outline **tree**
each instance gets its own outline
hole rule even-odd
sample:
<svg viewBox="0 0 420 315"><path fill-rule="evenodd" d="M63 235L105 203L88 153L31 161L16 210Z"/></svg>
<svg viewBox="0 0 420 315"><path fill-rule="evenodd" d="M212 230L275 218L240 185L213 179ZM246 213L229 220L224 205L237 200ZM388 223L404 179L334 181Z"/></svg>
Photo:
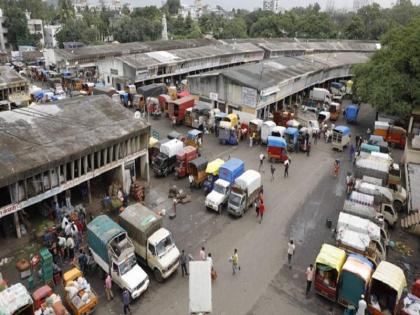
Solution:
<svg viewBox="0 0 420 315"><path fill-rule="evenodd" d="M362 20L360 16L356 15L353 15L349 21L345 24L344 33L344 37L348 39L360 40L365 38L364 25Z"/></svg>
<svg viewBox="0 0 420 315"><path fill-rule="evenodd" d="M247 37L247 28L245 22L242 18L237 17L233 19L226 22L224 26L220 35L220 38L243 38Z"/></svg>
<svg viewBox="0 0 420 315"><path fill-rule="evenodd" d="M174 15L178 14L178 12L181 7L181 5L180 0L167 0L165 6L164 4L164 8L167 8L168 12L170 15Z"/></svg>
<svg viewBox="0 0 420 315"><path fill-rule="evenodd" d="M57 20L61 23L65 23L75 18L75 11L73 6L71 2L71 0L59 0L58 7L58 11Z"/></svg>
<svg viewBox="0 0 420 315"><path fill-rule="evenodd" d="M37 45L36 37L29 34L29 31L27 25L27 20L24 12L18 7L13 5L5 7L4 13L6 18L5 22L5 26L8 30L6 36L9 44L15 49L17 49L19 45Z"/></svg>
<svg viewBox="0 0 420 315"><path fill-rule="evenodd" d="M372 105L379 111L397 115L402 118L406 118L410 113L413 107L420 105L420 60L420 19L415 19L404 27L395 27L384 35L381 42L382 48L373 55L369 62L356 66L354 70L355 74L355 92L364 100Z"/></svg>

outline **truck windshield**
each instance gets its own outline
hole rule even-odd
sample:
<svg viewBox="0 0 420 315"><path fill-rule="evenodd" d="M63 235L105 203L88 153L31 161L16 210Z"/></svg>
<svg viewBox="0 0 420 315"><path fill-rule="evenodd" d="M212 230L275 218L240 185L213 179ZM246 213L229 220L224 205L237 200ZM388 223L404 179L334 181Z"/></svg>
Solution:
<svg viewBox="0 0 420 315"><path fill-rule="evenodd" d="M172 237L172 235L168 235L168 236L160 241L156 246L156 251L158 256L163 255L163 254L174 246L174 241Z"/></svg>
<svg viewBox="0 0 420 315"><path fill-rule="evenodd" d="M214 190L219 193L221 194L225 194L225 187L224 187L220 185L215 185Z"/></svg>
<svg viewBox="0 0 420 315"><path fill-rule="evenodd" d="M136 265L136 259L135 255L130 255L125 261L119 265L120 274L123 275L125 274L132 269L132 267Z"/></svg>
<svg viewBox="0 0 420 315"><path fill-rule="evenodd" d="M229 199L229 204L233 204L231 205L236 206L238 207L239 206L241 201L241 197L239 195L233 194L231 192Z"/></svg>

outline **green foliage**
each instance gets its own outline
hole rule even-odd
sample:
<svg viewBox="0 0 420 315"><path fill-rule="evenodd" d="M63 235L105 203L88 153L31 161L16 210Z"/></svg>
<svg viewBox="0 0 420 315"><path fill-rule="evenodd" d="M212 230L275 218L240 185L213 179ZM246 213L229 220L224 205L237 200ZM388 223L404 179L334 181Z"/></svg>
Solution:
<svg viewBox="0 0 420 315"><path fill-rule="evenodd" d="M233 19L226 22L223 27L220 36L220 38L243 38L247 37L247 28L244 19L237 17Z"/></svg>
<svg viewBox="0 0 420 315"><path fill-rule="evenodd" d="M19 45L37 45L37 38L29 34L27 24L27 20L24 12L19 8L15 6L7 6L4 12L6 17L5 26L8 30L6 36L9 44L15 49L17 49Z"/></svg>
<svg viewBox="0 0 420 315"><path fill-rule="evenodd" d="M74 19L67 21L62 27L56 36L57 41L62 48L63 42L79 41L87 44L93 44L98 43L100 38L100 34L98 30L94 27L89 26L84 20Z"/></svg>
<svg viewBox="0 0 420 315"><path fill-rule="evenodd" d="M392 29L382 37L382 49L375 53L368 63L359 65L355 67L355 90L358 95L381 111L397 115L403 118L407 117L413 107L420 104L420 59L420 19L415 19L411 23L404 27L399 26Z"/></svg>
<svg viewBox="0 0 420 315"><path fill-rule="evenodd" d="M179 10L181 7L181 5L180 0L167 0L163 8L163 9L167 9L168 13L172 15L177 15Z"/></svg>

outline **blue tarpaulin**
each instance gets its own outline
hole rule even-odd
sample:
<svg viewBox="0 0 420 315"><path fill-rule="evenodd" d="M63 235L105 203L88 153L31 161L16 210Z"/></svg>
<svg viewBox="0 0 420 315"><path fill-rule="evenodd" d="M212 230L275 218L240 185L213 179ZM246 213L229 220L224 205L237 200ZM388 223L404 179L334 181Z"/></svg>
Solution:
<svg viewBox="0 0 420 315"><path fill-rule="evenodd" d="M339 132L343 134L344 135L348 135L350 134L350 130L347 126L343 126L342 125L335 127L335 129L334 130Z"/></svg>
<svg viewBox="0 0 420 315"><path fill-rule="evenodd" d="M240 176L245 170L244 166L244 162L242 160L235 158L231 158L219 168L219 178L220 178L229 182L232 183L234 182L236 178Z"/></svg>
<svg viewBox="0 0 420 315"><path fill-rule="evenodd" d="M287 146L286 140L284 138L280 137L272 136L268 136L268 138L267 145L270 146L275 147L286 148Z"/></svg>

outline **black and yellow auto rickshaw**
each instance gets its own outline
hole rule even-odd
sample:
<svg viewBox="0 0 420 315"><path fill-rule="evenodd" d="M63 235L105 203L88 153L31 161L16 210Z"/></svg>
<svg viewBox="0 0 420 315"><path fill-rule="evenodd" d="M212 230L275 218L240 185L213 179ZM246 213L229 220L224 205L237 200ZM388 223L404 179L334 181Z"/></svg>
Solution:
<svg viewBox="0 0 420 315"><path fill-rule="evenodd" d="M208 160L203 157L199 157L189 162L188 167L188 173L194 177L193 185L198 188L200 188L207 177L206 169L208 162Z"/></svg>

